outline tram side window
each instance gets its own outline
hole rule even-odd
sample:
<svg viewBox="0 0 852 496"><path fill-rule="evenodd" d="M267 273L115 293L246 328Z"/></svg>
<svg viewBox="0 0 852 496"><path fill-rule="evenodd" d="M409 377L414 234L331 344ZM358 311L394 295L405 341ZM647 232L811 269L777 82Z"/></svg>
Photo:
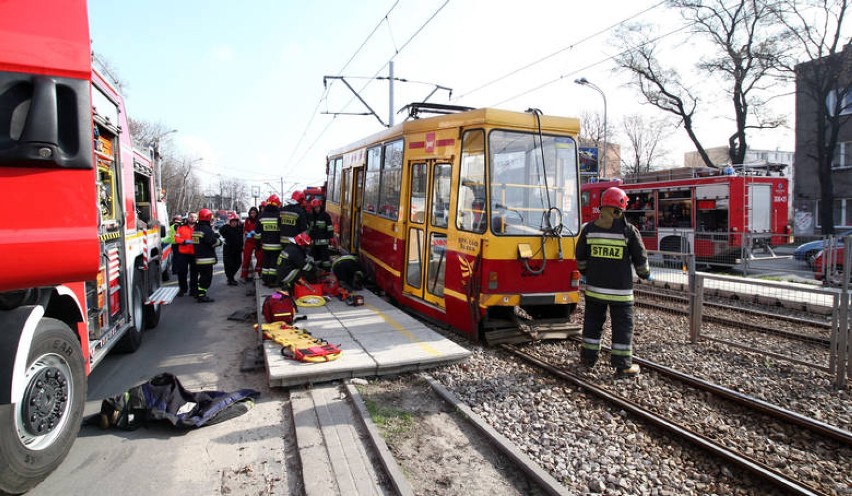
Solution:
<svg viewBox="0 0 852 496"><path fill-rule="evenodd" d="M463 139L463 147L461 155L459 188L457 197L458 201L456 213L456 227L461 230L477 233L485 233L486 226L485 203L485 168L484 145L485 138L483 129L465 132Z"/></svg>
<svg viewBox="0 0 852 496"><path fill-rule="evenodd" d="M383 164L381 171L380 192L378 201L379 207L379 215L389 219L398 220L402 171L403 140L398 140L384 145Z"/></svg>
<svg viewBox="0 0 852 496"><path fill-rule="evenodd" d="M328 189L328 201L335 203L339 203L340 197L340 188L341 174L342 158L337 158L332 160L329 166Z"/></svg>
<svg viewBox="0 0 852 496"><path fill-rule="evenodd" d="M431 222L432 226L444 228L448 226L448 218L450 195L451 173L451 164L443 163L435 165L432 189L433 193L432 198L432 203Z"/></svg>
<svg viewBox="0 0 852 496"><path fill-rule="evenodd" d="M367 212L376 213L379 197L381 174L381 155L382 149L380 145L367 150L367 164L364 181L363 206L363 210Z"/></svg>

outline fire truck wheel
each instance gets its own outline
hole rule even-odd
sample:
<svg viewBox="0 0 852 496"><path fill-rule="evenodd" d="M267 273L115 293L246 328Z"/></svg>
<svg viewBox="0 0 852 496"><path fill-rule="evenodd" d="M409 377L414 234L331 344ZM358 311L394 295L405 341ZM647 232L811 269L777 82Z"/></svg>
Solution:
<svg viewBox="0 0 852 496"><path fill-rule="evenodd" d="M0 405L0 491L17 494L29 490L48 476L64 460L76 438L84 408L87 388L83 357L79 341L69 327L61 321L44 317L37 326L33 336L25 373L21 397L12 398L13 404Z"/></svg>
<svg viewBox="0 0 852 496"><path fill-rule="evenodd" d="M149 304L144 306L144 325L145 329L153 329L159 324L162 305ZM149 268L150 274L148 287L148 291L146 293L146 297L154 293L160 286L160 279L158 276L160 272L159 262L153 262Z"/></svg>
<svg viewBox="0 0 852 496"><path fill-rule="evenodd" d="M144 287L144 273L138 269L135 273L132 295L132 324L116 346L117 351L125 353L134 353L141 345L145 322L144 314L145 310L144 300L145 296Z"/></svg>

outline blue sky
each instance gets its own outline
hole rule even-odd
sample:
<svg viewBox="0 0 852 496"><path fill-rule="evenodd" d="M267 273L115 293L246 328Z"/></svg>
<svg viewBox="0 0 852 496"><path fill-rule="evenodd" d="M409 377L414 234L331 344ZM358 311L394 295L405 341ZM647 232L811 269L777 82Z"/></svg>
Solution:
<svg viewBox="0 0 852 496"><path fill-rule="evenodd" d="M382 128L374 117L325 115L325 111L366 112L339 81L323 87L323 75L343 75L386 122L388 118L388 82L368 82L373 75L387 76L387 61L394 59L395 76L413 82L395 85L395 109L426 96L435 84L454 89L450 101L446 91L438 91L430 101L477 107L490 106L522 111L534 106L549 114L578 116L582 111L601 111L601 95L572 81L582 75L599 86L607 96L609 128L614 129L623 114L650 112L607 60L614 53L607 28L660 3L651 0L580 2L552 0L521 2L485 0L296 0L171 0L88 1L94 52L109 62L124 84L129 115L179 130L171 138L178 152L190 158L204 158L197 165L202 180L216 181L217 175L242 178L266 193L271 186L321 183L327 152ZM725 120L708 115L698 131L708 146L724 145L730 132ZM754 147L793 149L788 130L752 137ZM661 6L637 16L636 20L662 20L675 27L679 18ZM690 146L681 130L666 144L677 164ZM694 46L671 42L671 55L689 61L697 51ZM782 112L792 112L792 99L778 101Z"/></svg>

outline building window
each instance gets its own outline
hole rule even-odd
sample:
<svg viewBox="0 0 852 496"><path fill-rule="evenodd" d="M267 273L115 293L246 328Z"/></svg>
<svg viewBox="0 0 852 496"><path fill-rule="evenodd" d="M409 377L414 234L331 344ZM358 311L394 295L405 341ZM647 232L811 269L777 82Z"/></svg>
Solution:
<svg viewBox="0 0 852 496"><path fill-rule="evenodd" d="M852 142L838 142L835 148L834 156L832 162L832 168L835 169L852 168Z"/></svg>
<svg viewBox="0 0 852 496"><path fill-rule="evenodd" d="M852 198L835 198L834 203L834 227L839 228L852 227ZM816 227L821 228L820 216L821 200L817 200L816 204L815 219L815 223Z"/></svg>
<svg viewBox="0 0 852 496"><path fill-rule="evenodd" d="M843 100L840 106L840 115L847 115L852 114L852 90L843 91ZM837 90L832 90L828 95L826 99L827 110L828 116L833 116L837 99Z"/></svg>

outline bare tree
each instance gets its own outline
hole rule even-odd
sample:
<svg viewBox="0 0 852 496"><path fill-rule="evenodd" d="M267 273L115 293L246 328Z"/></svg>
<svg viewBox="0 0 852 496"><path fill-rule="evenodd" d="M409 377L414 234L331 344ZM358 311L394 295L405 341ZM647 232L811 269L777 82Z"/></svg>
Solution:
<svg viewBox="0 0 852 496"><path fill-rule="evenodd" d="M697 135L694 126L694 117L700 99L691 92L676 69L662 67L656 54L659 38L651 38L652 27L647 25L630 25L620 30L619 35L622 51L615 59L619 68L631 74L634 78L632 82L648 103L667 113L674 115L689 137L706 166L715 167Z"/></svg>
<svg viewBox="0 0 852 496"><path fill-rule="evenodd" d="M808 104L799 106L809 108L810 112L799 116L797 126L810 128L814 134L797 143L797 152L805 155L816 162L820 187L820 200L823 207L819 209L819 218L823 234L834 234L834 186L832 166L841 127L847 124L852 116L852 108L848 107L852 77L849 60L852 54L845 54L843 50L852 50L852 38L843 34L849 5L848 0L780 0L775 7L775 13L786 29L786 35L791 44L792 53L784 66L788 75L795 78L797 86L797 98L806 100Z"/></svg>
<svg viewBox="0 0 852 496"><path fill-rule="evenodd" d="M735 130L729 137L729 155L732 163L743 163L747 149L747 130L776 128L784 123L782 118L768 115L761 94L774 81L771 77L781 51L775 20L765 0L740 0L732 3L721 0L670 0L670 5L678 9L691 27L691 32L708 40L714 54L695 65L703 78L721 78L732 101ZM660 37L652 38L652 26L640 25L622 29L621 54L616 58L618 67L634 75L634 83L649 103L678 117L705 164L710 167L715 167L695 133L693 119L699 103L698 95L689 90L677 70L663 66L656 53Z"/></svg>
<svg viewBox="0 0 852 496"><path fill-rule="evenodd" d="M669 133L676 127L670 118L649 119L640 114L625 115L622 121L622 130L628 145L627 153L622 153L622 171L625 177L651 171L654 163L667 155L668 151L663 148L662 144Z"/></svg>

